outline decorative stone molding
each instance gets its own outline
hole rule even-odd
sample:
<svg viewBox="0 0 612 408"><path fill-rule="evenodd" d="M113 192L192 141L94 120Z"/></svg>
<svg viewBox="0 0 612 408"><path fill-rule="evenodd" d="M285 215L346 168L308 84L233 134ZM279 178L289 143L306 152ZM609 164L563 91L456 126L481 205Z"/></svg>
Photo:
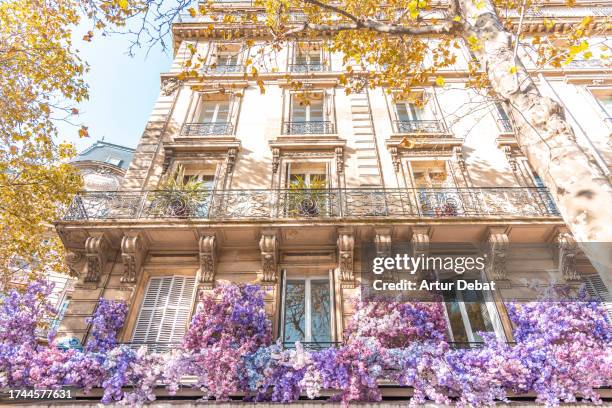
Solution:
<svg viewBox="0 0 612 408"><path fill-rule="evenodd" d="M345 164L344 159L344 149L341 147L336 147L335 150L336 166L338 174L342 174L344 171Z"/></svg>
<svg viewBox="0 0 612 408"><path fill-rule="evenodd" d="M413 256L416 257L422 255L420 254L426 255L429 253L430 243L430 236L431 232L429 227L413 227L412 230L412 240L411 238Z"/></svg>
<svg viewBox="0 0 612 408"><path fill-rule="evenodd" d="M463 152L462 147L458 146L457 146L453 148L453 153L461 171L465 174L467 170L467 168L464 156L463 157Z"/></svg>
<svg viewBox="0 0 612 408"><path fill-rule="evenodd" d="M124 271L123 275L120 280L122 283L135 283L140 272L145 255L146 249L145 240L139 232L129 231L124 234L121 243L121 258L123 263Z"/></svg>
<svg viewBox="0 0 612 408"><path fill-rule="evenodd" d="M487 264L488 276L495 280L506 280L507 278L506 262L507 250L509 246L509 238L507 234L507 227L490 227L487 232L486 245L486 255L488 259Z"/></svg>
<svg viewBox="0 0 612 408"><path fill-rule="evenodd" d="M556 236L556 245L557 249L556 256L556 263L557 261L559 271L563 274L564 279L571 281L580 280L580 277L576 269L576 258L578 250L578 246L572 234L566 229L564 228L559 230Z"/></svg>
<svg viewBox="0 0 612 408"><path fill-rule="evenodd" d="M512 170L515 174L518 170L518 166L516 157L516 153L514 148L510 146L503 146L503 150L509 163Z"/></svg>
<svg viewBox="0 0 612 408"><path fill-rule="evenodd" d="M101 235L91 236L86 239L85 244L86 271L85 282L98 282L106 264L107 253L109 246L105 237L102 233Z"/></svg>
<svg viewBox="0 0 612 408"><path fill-rule="evenodd" d="M375 243L376 257L391 257L392 253L392 228L380 228L375 230ZM394 281L396 277L396 270L390 270L386 269L383 273L382 278L389 281Z"/></svg>
<svg viewBox="0 0 612 408"><path fill-rule="evenodd" d="M354 235L352 229L340 229L338 232L337 247L338 245L338 265L341 279L343 287L353 287L355 279L354 274Z"/></svg>
<svg viewBox="0 0 612 408"><path fill-rule="evenodd" d="M176 78L168 78L163 81L161 85L161 91L164 96L170 96L182 85L182 81L181 81Z"/></svg>
<svg viewBox="0 0 612 408"><path fill-rule="evenodd" d="M392 241L391 232L392 232L390 228L381 228L375 230L375 239L376 257L387 257L391 255L392 249Z"/></svg>
<svg viewBox="0 0 612 408"><path fill-rule="evenodd" d="M216 252L217 248L216 237L214 234L202 235L199 240L199 258L200 264L199 281L203 289L212 289L214 285L216 273Z"/></svg>
<svg viewBox="0 0 612 408"><path fill-rule="evenodd" d="M78 265L83 259L83 253L76 251L67 251L64 258L67 265L72 276L78 276L80 271L79 270Z"/></svg>
<svg viewBox="0 0 612 408"><path fill-rule="evenodd" d="M401 161L397 147L391 147L389 149L391 156L393 165L396 172L399 172L401 167Z"/></svg>
<svg viewBox="0 0 612 408"><path fill-rule="evenodd" d="M232 173L233 173L234 167L236 160L238 149L234 148L229 148L227 154L227 173L228 175Z"/></svg>
<svg viewBox="0 0 612 408"><path fill-rule="evenodd" d="M278 246L277 231L263 231L259 243L261 254L262 269L263 277L262 281L268 283L276 283L278 272Z"/></svg>
<svg viewBox="0 0 612 408"><path fill-rule="evenodd" d="M280 149L278 148L273 148L272 151L272 168L273 174L277 174L280 164Z"/></svg>

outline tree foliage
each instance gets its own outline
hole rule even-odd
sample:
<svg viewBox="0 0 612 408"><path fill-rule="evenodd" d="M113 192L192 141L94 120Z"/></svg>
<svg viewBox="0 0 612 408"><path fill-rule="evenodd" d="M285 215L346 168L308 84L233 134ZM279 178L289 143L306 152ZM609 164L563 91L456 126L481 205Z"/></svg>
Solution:
<svg viewBox="0 0 612 408"><path fill-rule="evenodd" d="M0 2L0 226L0 276L5 284L17 271L35 273L47 270L63 270L61 243L50 230L50 223L57 219L59 206L68 202L72 194L80 188L81 182L76 170L64 162L74 154L74 148L69 144L57 142L57 121L78 113L69 106L69 102L79 102L87 98L87 88L82 77L86 67L72 48L70 27L80 21L73 1L15 0Z"/></svg>

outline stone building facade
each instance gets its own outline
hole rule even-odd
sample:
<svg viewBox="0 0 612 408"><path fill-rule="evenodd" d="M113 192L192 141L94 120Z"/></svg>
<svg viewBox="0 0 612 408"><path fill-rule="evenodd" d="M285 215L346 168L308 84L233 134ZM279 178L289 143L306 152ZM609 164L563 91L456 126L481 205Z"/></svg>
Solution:
<svg viewBox="0 0 612 408"><path fill-rule="evenodd" d="M417 253L426 253L438 243L460 243L460 253L470 254L483 248L489 254L486 277L503 282L502 291L486 302L487 308L454 315L449 308L449 319L456 323L449 334L456 341L478 342L477 331L494 331L501 339L512 340L511 327L503 306L504 295L529 290L527 281L544 276L576 286L585 280L592 293L605 298L606 289L571 237L547 191L518 149L511 122L501 105L466 87L468 50L459 50L456 66L441 72L446 85L418 88L408 97L394 94L392 89L365 89L360 93L346 94L341 84L342 56L327 52L322 41L290 43L257 76L266 85L263 93L255 80L244 79L244 61L257 53L266 36L255 24L239 27L255 44L225 40L227 31L238 27L200 18L185 17L173 25L175 59L170 71L161 75L161 92L118 192L83 192L56 226L68 252L67 262L80 277L58 333L86 341L89 328L85 319L92 314L99 298L125 299L130 311L120 341L164 348L180 341L196 305L197 294L222 283L256 282L267 287L267 309L276 335L288 344L297 340L322 343L340 341L346 319L352 314L350 299L360 294L361 248L372 244L378 253L387 254L395 243L409 243ZM535 69L529 49L518 51L525 64L532 69L542 92L563 102L581 145L608 174L612 158L612 77L609 63L597 56L559 68ZM604 15L606 7L579 0L573 8L551 4L525 19L523 30L527 35L544 31L544 18L554 16L557 29L586 15ZM181 168L187 181L198 180L200 189L186 193L158 189L164 178L173 177ZM182 81L180 74L192 48L203 57L202 78ZM248 2L223 2L214 5L219 14L246 8L259 11ZM299 331L285 317L288 306L299 308L305 319ZM554 251L517 249L511 244L551 244ZM300 81L304 88L295 92L291 82ZM290 292L303 294L297 306Z"/></svg>

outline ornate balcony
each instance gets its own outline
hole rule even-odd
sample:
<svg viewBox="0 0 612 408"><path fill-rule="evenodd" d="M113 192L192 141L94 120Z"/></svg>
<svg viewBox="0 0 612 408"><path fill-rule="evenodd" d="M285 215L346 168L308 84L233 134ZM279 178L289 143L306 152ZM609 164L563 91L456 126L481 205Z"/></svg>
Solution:
<svg viewBox="0 0 612 408"><path fill-rule="evenodd" d="M547 189L534 187L530 188L438 188L416 189L337 189L231 190L201 191L85 192L77 194L63 216L63 220L165 219L251 220L272 219L325 219L412 218L527 217L558 217L558 211Z"/></svg>
<svg viewBox="0 0 612 408"><path fill-rule="evenodd" d="M243 65L233 64L229 64L231 65L217 65L213 67L209 67L208 69L208 73L217 74L237 73L241 73L245 70Z"/></svg>
<svg viewBox="0 0 612 408"><path fill-rule="evenodd" d="M317 72L323 72L328 70L327 65L320 63L294 63L289 65L289 71L296 73Z"/></svg>
<svg viewBox="0 0 612 408"><path fill-rule="evenodd" d="M330 121L289 121L283 123L283 134L289 134L287 135L296 134L333 134L335 131L334 123Z"/></svg>
<svg viewBox="0 0 612 408"><path fill-rule="evenodd" d="M228 122L206 122L202 123L185 123L182 128L181 133L182 136L191 137L203 136L220 135L231 135L233 131L233 125Z"/></svg>
<svg viewBox="0 0 612 408"><path fill-rule="evenodd" d="M447 132L443 122L436 120L394 120L396 134L397 133L417 133L440 134L446 134Z"/></svg>

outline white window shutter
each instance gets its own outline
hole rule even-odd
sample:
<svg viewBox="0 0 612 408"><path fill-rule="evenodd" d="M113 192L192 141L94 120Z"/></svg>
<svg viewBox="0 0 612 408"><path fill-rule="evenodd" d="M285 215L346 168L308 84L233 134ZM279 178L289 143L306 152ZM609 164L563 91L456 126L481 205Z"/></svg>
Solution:
<svg viewBox="0 0 612 408"><path fill-rule="evenodd" d="M585 288L589 296L594 299L602 301L604 307L607 311L609 321L612 322L612 296L608 291L601 277L597 274L585 276L583 278Z"/></svg>
<svg viewBox="0 0 612 408"><path fill-rule="evenodd" d="M165 277L154 277L150 279L143 301L133 335L133 342L180 342L187 328L187 320L190 314L195 286L195 277L167 276Z"/></svg>

